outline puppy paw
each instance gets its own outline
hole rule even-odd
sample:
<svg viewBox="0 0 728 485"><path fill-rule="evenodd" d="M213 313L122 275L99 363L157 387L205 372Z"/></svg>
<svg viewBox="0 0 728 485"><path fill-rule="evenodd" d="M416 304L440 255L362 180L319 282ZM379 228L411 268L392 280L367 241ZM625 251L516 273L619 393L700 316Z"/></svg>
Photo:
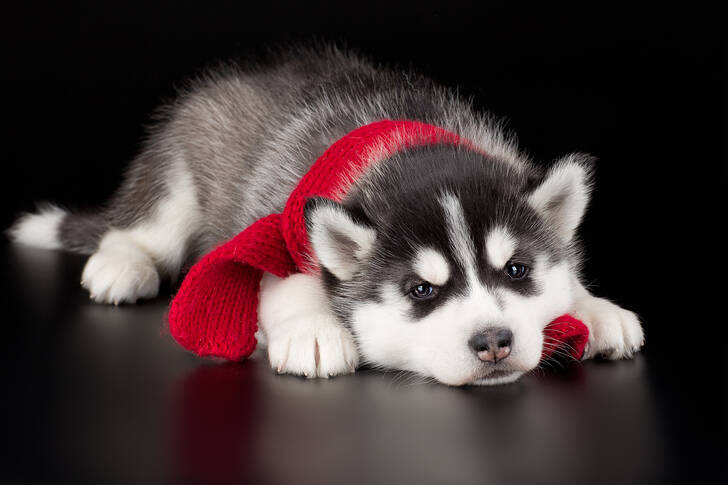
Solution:
<svg viewBox="0 0 728 485"><path fill-rule="evenodd" d="M129 248L125 250L108 248L102 248L90 257L86 264L82 274L81 285L89 291L91 299L100 303L112 303L116 305L123 302L134 303L139 299L152 298L157 295L159 287L159 275L151 259L140 250Z"/></svg>
<svg viewBox="0 0 728 485"><path fill-rule="evenodd" d="M586 296L576 301L571 313L582 321L589 329L589 337L583 358L586 359L599 356L609 359L631 358L644 344L644 335L642 327L636 314L617 305L605 299L591 296Z"/></svg>
<svg viewBox="0 0 728 485"><path fill-rule="evenodd" d="M338 375L353 373L358 365L358 352L351 334L329 315L322 314L295 318L282 322L267 329L266 336L268 340L268 356L272 368L278 372L304 376L310 378L319 377L326 378Z"/></svg>

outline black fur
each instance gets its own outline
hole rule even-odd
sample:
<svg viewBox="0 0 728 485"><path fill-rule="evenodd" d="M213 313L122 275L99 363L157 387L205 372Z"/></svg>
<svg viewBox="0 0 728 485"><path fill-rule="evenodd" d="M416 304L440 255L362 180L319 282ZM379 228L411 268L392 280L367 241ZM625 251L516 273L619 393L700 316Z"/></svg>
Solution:
<svg viewBox="0 0 728 485"><path fill-rule="evenodd" d="M502 269L492 268L487 262L485 252L485 236L495 226L507 227L519 242L512 260L531 266L537 255L543 255L552 263L558 262L569 256L576 247L570 244L559 244L552 230L525 200L543 174L538 169L518 170L509 163L468 148L440 145L406 150L378 163L377 176L364 176L341 203L352 218L376 230L377 241L369 259L363 262L352 281L341 281L325 270L325 283L332 298L332 308L344 322L348 321L354 304L366 301L378 301L382 282L396 282L401 295L407 295L418 277L412 271L412 262L419 248L430 247L439 251L447 260L453 272L448 282L440 288L436 297L421 301L412 300L411 315L421 319L447 299L462 294L466 290L465 269L452 253L440 196L448 191L460 200L477 255L477 273L482 283L491 289L507 288L525 296L538 294L541 290L531 277L513 281ZM320 199L309 203L306 214L322 203Z"/></svg>

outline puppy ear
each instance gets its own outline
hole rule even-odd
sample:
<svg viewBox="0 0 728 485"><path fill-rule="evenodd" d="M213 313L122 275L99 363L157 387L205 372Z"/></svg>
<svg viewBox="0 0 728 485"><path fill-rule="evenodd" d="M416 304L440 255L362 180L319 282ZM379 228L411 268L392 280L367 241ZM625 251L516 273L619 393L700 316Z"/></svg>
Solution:
<svg viewBox="0 0 728 485"><path fill-rule="evenodd" d="M305 207L304 214L310 243L320 265L341 280L348 280L352 278L358 265L371 251L376 238L376 231L357 218L343 205L328 199L317 197L308 200Z"/></svg>
<svg viewBox="0 0 728 485"><path fill-rule="evenodd" d="M566 243L571 242L582 219L589 201L592 185L593 157L583 154L571 154L558 161L549 169L540 183L528 196L528 202L541 216L555 228L558 235Z"/></svg>

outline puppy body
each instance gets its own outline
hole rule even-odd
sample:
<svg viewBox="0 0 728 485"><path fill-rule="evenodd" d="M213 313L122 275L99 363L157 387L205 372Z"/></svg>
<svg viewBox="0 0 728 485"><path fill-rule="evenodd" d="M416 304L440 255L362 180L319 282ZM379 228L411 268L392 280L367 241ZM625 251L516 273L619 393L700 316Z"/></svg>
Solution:
<svg viewBox="0 0 728 485"><path fill-rule="evenodd" d="M542 328L556 316L568 312L584 319L591 331L588 356L604 353L613 358L628 357L643 344L642 328L634 314L589 294L579 282L580 254L576 231L587 205L591 183L591 160L582 154L568 155L545 171L532 164L490 120L474 112L469 104L423 77L381 68L330 48L322 52L300 50L288 53L269 66L250 69L224 68L197 81L173 103L162 110L139 156L131 164L121 187L106 206L90 213L69 213L52 206L20 219L10 232L17 242L90 254L81 282L98 303L119 303L157 296L160 277L176 278L184 266L265 215L281 211L292 189L321 153L336 140L357 127L382 119L413 119L443 127L472 142L475 148L437 146L402 150L391 156L371 152L382 159L359 179L341 204L319 198L310 201L305 212L309 235L320 270L316 275L295 275L283 281L267 274L263 281L259 316L272 366L281 372L324 377L353 371L361 360L383 367L413 371L449 384L491 384L512 381L537 366L544 343Z"/></svg>

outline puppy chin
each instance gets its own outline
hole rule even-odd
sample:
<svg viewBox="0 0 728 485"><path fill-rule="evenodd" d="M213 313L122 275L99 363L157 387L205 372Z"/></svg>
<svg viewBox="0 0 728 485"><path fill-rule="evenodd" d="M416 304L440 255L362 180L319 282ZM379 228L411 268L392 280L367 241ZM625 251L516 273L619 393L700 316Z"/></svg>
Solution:
<svg viewBox="0 0 728 485"><path fill-rule="evenodd" d="M513 383L521 377L524 373L523 371L513 371L507 372L501 371L497 371L497 374L472 381L466 385L490 386Z"/></svg>
<svg viewBox="0 0 728 485"><path fill-rule="evenodd" d="M471 385L480 386L489 386L512 383L519 379L526 371L513 369L500 369L494 370L485 375L482 368L477 371L464 375L461 374L458 378L443 378L443 376L435 376L435 379L441 383L451 386L467 386Z"/></svg>

